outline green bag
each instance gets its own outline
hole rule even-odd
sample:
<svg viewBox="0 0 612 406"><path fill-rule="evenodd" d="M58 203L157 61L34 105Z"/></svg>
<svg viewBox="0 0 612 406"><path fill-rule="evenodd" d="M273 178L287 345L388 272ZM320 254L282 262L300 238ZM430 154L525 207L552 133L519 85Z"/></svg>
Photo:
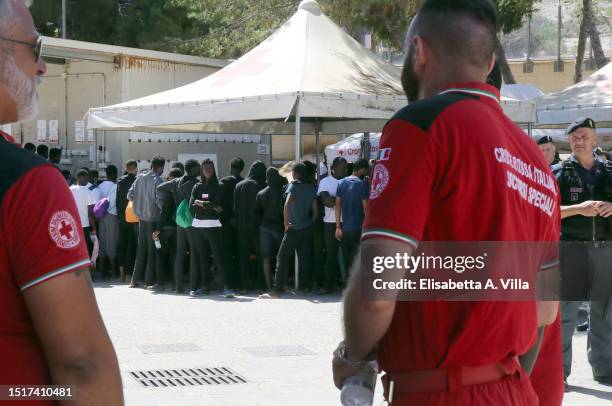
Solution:
<svg viewBox="0 0 612 406"><path fill-rule="evenodd" d="M176 216L176 224L182 228L187 228L192 226L193 217L190 210L188 200L184 199L180 204L177 209Z"/></svg>

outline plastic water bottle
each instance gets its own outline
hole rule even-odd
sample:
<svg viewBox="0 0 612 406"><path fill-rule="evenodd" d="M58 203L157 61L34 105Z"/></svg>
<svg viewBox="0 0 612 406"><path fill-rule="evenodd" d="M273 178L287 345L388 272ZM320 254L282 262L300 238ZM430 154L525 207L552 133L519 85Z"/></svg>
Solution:
<svg viewBox="0 0 612 406"><path fill-rule="evenodd" d="M364 365L358 374L347 378L344 382L341 392L341 404L344 406L373 406L374 391L376 383L378 371L378 365L376 361L371 361Z"/></svg>
<svg viewBox="0 0 612 406"><path fill-rule="evenodd" d="M154 238L154 243L157 250L161 249L162 246L158 236Z"/></svg>

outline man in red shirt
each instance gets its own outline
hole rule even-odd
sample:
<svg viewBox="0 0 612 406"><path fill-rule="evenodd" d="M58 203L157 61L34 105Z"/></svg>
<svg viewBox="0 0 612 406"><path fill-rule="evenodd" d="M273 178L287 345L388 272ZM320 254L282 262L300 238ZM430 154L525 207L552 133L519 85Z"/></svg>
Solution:
<svg viewBox="0 0 612 406"><path fill-rule="evenodd" d="M117 359L97 306L88 269L90 264L75 203L59 171L43 159L16 146L4 133L0 138L0 310L0 385L72 385L73 405L122 405L123 399ZM47 71L40 54L41 44L28 9L21 0L0 0L0 73L0 123L8 123L31 119L36 111L36 80ZM24 404L55 404L54 402L25 399ZM0 393L1 400L10 394Z"/></svg>
<svg viewBox="0 0 612 406"><path fill-rule="evenodd" d="M559 236L558 190L549 168L533 141L505 116L499 104L499 92L485 82L494 62L493 52L497 25L495 8L488 0L426 0L413 22L408 34L408 53L402 76L403 87L411 104L397 113L384 128L380 146L381 154L373 170L370 201L362 235L362 258L371 250L410 254L424 242L497 242L502 249L505 242L550 242L555 246ZM376 356L385 376L383 380L386 399L393 405L538 405L538 398L517 358L536 344L537 326L551 324L557 316L558 302L529 300L499 301L379 301L364 299L362 291L372 276L372 264L362 261L354 271L344 299L345 340L336 351L333 364L335 385L340 388L344 380L358 372L366 360ZM541 244L532 244L536 248L525 251L526 276L558 267L557 250L537 249Z"/></svg>

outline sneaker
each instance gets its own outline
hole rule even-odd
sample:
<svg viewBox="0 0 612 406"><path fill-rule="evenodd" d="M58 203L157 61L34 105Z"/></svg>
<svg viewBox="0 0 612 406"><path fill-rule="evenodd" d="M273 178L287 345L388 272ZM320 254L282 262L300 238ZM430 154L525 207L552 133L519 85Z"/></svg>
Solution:
<svg viewBox="0 0 612 406"><path fill-rule="evenodd" d="M141 287L139 283L135 282L131 282L129 286L129 288L139 288Z"/></svg>
<svg viewBox="0 0 612 406"><path fill-rule="evenodd" d="M601 384L608 386L612 386L612 376L594 376L594 380Z"/></svg>
<svg viewBox="0 0 612 406"><path fill-rule="evenodd" d="M223 296L226 298L235 298L235 294L233 290L228 289L223 292Z"/></svg>
<svg viewBox="0 0 612 406"><path fill-rule="evenodd" d="M206 294L203 288L198 288L200 289L190 291L189 295L192 297L196 297L205 295Z"/></svg>
<svg viewBox="0 0 612 406"><path fill-rule="evenodd" d="M264 293L260 295L257 297L260 299L279 299L280 297L280 295L275 293Z"/></svg>

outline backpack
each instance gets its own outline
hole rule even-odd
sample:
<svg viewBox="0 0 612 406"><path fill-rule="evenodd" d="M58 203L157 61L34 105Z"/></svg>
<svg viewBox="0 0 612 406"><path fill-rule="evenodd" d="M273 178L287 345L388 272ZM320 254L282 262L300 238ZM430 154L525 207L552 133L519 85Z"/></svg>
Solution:
<svg viewBox="0 0 612 406"><path fill-rule="evenodd" d="M95 203L93 210L93 215L94 213L95 218L99 220L105 217L107 213L107 211L110 205L110 202L108 198L104 198Z"/></svg>
<svg viewBox="0 0 612 406"><path fill-rule="evenodd" d="M187 199L184 199L179 205L176 212L176 216L175 220L177 225L182 228L187 228L192 226L193 218L189 207L189 203Z"/></svg>

